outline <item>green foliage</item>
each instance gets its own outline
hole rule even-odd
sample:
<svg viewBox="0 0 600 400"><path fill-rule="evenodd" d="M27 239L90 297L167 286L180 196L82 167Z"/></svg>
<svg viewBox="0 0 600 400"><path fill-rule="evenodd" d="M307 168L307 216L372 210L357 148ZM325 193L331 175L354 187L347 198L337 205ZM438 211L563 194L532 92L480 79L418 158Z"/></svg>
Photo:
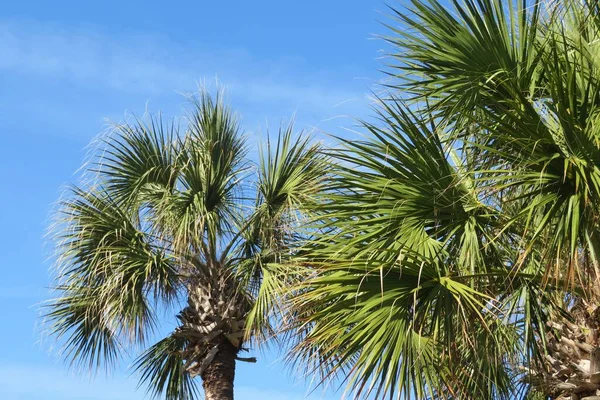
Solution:
<svg viewBox="0 0 600 400"><path fill-rule="evenodd" d="M185 361L182 355L185 350L187 344L185 339L180 337L170 336L161 340L149 348L142 354L138 357L134 369L141 372L141 383L147 384L149 389L154 396L158 397L164 393L167 400L178 399L187 400L196 398L198 395L196 386L192 379L185 369Z"/></svg>
<svg viewBox="0 0 600 400"><path fill-rule="evenodd" d="M334 155L334 174L319 208L315 237L302 253L310 272L292 289L296 295L289 302L289 330L296 340L289 358L299 357L326 379L339 374L355 396L473 399L509 399L527 396L529 391L521 366L534 366L543 359L546 322L569 308L568 296L588 296L598 274L600 200L599 59L600 20L597 2L568 1L564 2L477 0L451 1L451 10L437 0L412 0L410 10L394 11L396 24L387 39L394 47L390 69L392 93L377 106L378 122L363 124L366 140L340 140L342 147Z"/></svg>
<svg viewBox="0 0 600 400"><path fill-rule="evenodd" d="M145 344L148 335L156 325L158 309L178 306L179 299L219 292L242 319L217 329L230 329L216 333L241 349L240 339L248 339L268 325L270 308L277 304L271 297L277 294L268 288L276 284L268 273L270 264L288 258L302 235L299 229L305 209L327 173L325 159L317 145L311 145L308 138L294 139L292 125L279 133L276 146L269 145L257 171L245 157L247 144L235 115L224 104L220 94L215 99L204 92L191 99L191 109L182 130L176 122L165 124L160 116L115 126L114 132L104 138L89 169L92 179L70 189L62 199L53 230L57 252L56 297L47 303L45 315L51 334L62 340L64 357L91 370L106 362L108 366L118 360L124 349ZM182 327L150 347L137 359L135 366L151 393L171 399L196 398L196 387L189 367L195 356L209 354L213 345L209 340L190 343L189 327L182 318ZM231 317L206 313L222 311L219 303L212 309L185 309L199 314L188 317L215 321ZM256 176L258 185L249 187L245 182ZM264 281L268 283L266 290L259 289Z"/></svg>
<svg viewBox="0 0 600 400"><path fill-rule="evenodd" d="M219 96L214 100L204 93L194 100L184 130L159 118L116 127L94 165L96 182L73 188L64 201L56 225L59 257L58 297L47 305L52 333L65 339L65 356L92 367L117 360L122 345L141 344L156 321L156 306L190 292L192 286L229 293L243 315L242 340L264 339L276 333L272 322L282 323L291 345L290 360L327 380L338 375L354 396L465 399L535 398L520 366L534 367L544 360L546 322L568 311L573 298L588 298L600 272L600 123L600 12L596 1L452 0L452 11L437 0L412 0L409 11L394 11L395 23L387 40L393 45L389 98L379 101L375 123L363 122L365 140L339 140L342 146L326 155L308 139L294 140L292 125L281 130L274 146L269 141L257 167L257 185L251 189L243 184L252 174L238 122ZM152 391L173 398L192 398L195 388L184 361L188 344L178 331L145 351L136 364ZM234 346L240 346L240 331L225 334ZM195 352L209 353L208 345Z"/></svg>
<svg viewBox="0 0 600 400"><path fill-rule="evenodd" d="M493 239L501 228L497 210L479 200L471 177L452 164L437 127L418 118L397 100L390 100L382 104L378 123L364 125L371 135L368 141L343 141L344 147L337 154L338 166L323 203L318 207L321 233L308 247L304 255L313 267L312 276L298 284L291 305L294 314L289 329L298 333L298 344L292 349L291 358L300 357L326 378L332 374L348 374L348 384L356 396L369 395L380 398L398 391L407 397L435 397L440 390L450 391L447 395L458 399L475 394L488 397L497 392L507 394L511 379L503 366L514 351L503 339L514 340L506 323L500 323L490 316L500 305L489 293L493 280L506 278L509 272L504 266L507 251ZM475 347L459 340L466 335L478 334L484 339L491 339L483 333L493 332L497 338ZM459 365L478 362L479 369L462 371L447 364L451 358ZM497 371L497 386L481 385L487 371ZM470 382L459 381L467 375ZM484 348L487 357L481 357Z"/></svg>

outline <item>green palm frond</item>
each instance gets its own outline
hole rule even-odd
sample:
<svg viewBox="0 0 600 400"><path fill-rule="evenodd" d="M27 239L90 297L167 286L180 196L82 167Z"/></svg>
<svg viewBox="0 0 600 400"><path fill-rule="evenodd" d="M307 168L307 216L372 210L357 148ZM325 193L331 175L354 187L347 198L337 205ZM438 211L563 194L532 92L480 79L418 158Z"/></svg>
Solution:
<svg viewBox="0 0 600 400"><path fill-rule="evenodd" d="M113 362L121 342L143 342L147 332L155 323L153 305L157 299L168 301L175 295L180 283L177 270L169 253L145 231L104 191L75 188L71 189L71 196L64 201L56 223L60 228L56 236L60 256L57 280L59 296L48 304L46 315L50 322L52 334L68 337L64 350L65 355L72 360L88 361L90 366L98 365L102 358Z"/></svg>
<svg viewBox="0 0 600 400"><path fill-rule="evenodd" d="M111 366L120 358L121 344L116 327L111 325L104 317L102 308L98 307L96 291L82 287L75 289L58 286L57 289L62 291L61 295L53 299L48 306L52 309L46 313L45 317L51 321L50 334L54 335L59 339L64 339L66 343L61 350L62 354L71 364L92 370L103 364Z"/></svg>
<svg viewBox="0 0 600 400"><path fill-rule="evenodd" d="M309 371L320 371L324 380L333 376L347 377L348 386L355 396L395 396L401 394L407 398L433 397L445 391L455 398L465 398L465 393L483 396L493 392L508 398L510 379L504 351L512 344L507 337L490 344L485 333L509 329L493 323L498 304L488 294L488 285L498 269L502 269L505 255L499 243L491 240L501 227L496 210L479 198L477 182L463 168L450 162L452 145L434 123L422 119L392 96L388 101L382 102L378 114L379 123L364 123L370 137L362 141L340 139L344 147L335 155L337 166L318 210L319 230L301 254L311 267L309 275L293 287L289 300L290 312L288 330L296 335L297 344L290 352L291 359L298 357L309 365ZM487 349L496 351L496 356L480 366L482 374L461 383L456 377L459 371L446 367L452 358L475 358ZM495 373L496 381L485 386L486 372Z"/></svg>
<svg viewBox="0 0 600 400"><path fill-rule="evenodd" d="M195 382L186 369L185 364L184 354L187 344L185 338L178 337L171 335L161 340L149 348L137 358L134 364L134 370L141 373L140 384L146 384L150 393L157 397L163 394L165 399L170 400L190 400L198 397L198 390Z"/></svg>
<svg viewBox="0 0 600 400"><path fill-rule="evenodd" d="M136 202L152 201L142 195L154 193L158 186L169 192L173 189L177 179L178 130L174 123L165 126L161 116L155 117L150 116L148 123L135 118L134 124L125 123L116 125L112 134L103 139L103 147L96 162L95 169L107 190L115 201L119 203L124 202L134 206L140 206ZM147 190L149 186L153 188Z"/></svg>
<svg viewBox="0 0 600 400"><path fill-rule="evenodd" d="M134 367L151 394L171 399L197 399L194 377L201 376L205 383L215 357L225 357L235 364L235 357L254 336L274 333L273 322L277 322L277 296L282 296L291 276L287 271L287 262L295 255L306 230L302 224L327 173L327 164L319 146L301 136L295 137L292 125L281 130L275 148L269 147L257 170L255 187L244 182L252 177L251 164L246 158L246 141L236 116L224 102L221 93L214 98L203 92L191 100L192 107L181 129L177 123L164 123L160 116L117 125L111 135L104 137L89 172L93 172L93 184L85 182L69 191L61 205L54 228L58 262L56 281L57 296L46 304L45 313L50 332L64 345L63 355L74 363L91 368L104 364L111 366L130 347L143 346L158 322L157 309L177 307L181 298L186 300L177 317L179 325L173 334L150 347L138 357Z"/></svg>
<svg viewBox="0 0 600 400"><path fill-rule="evenodd" d="M264 213L272 217L280 217L295 210L304 208L313 201L315 196L323 186L324 176L326 172L326 157L320 145L311 143L313 138L301 133L294 135L294 126L291 122L287 127L280 129L275 146L272 150L270 138L267 140L266 153L260 152L258 189L259 195L259 207L265 209Z"/></svg>
<svg viewBox="0 0 600 400"><path fill-rule="evenodd" d="M319 209L320 230L302 254L312 273L293 288L290 329L298 335L294 350L326 376L341 374L357 394L455 398L510 398L527 395L528 384L518 366L543 363L548 324L555 318L564 318L569 296L590 298L598 272L598 149L598 60L596 48L600 32L596 2L568 1L554 8L540 1L453 0L450 11L440 1L414 1L410 10L395 13L400 25L388 39L398 50L391 73L396 79L391 85L412 95L410 109L393 96L381 102L377 122L364 124L370 138L364 141L340 140L344 148L335 154L337 168ZM432 358L412 347L394 343L394 338L410 344L413 332L432 346ZM421 373L410 369L404 376L404 359Z"/></svg>
<svg viewBox="0 0 600 400"><path fill-rule="evenodd" d="M298 343L290 352L291 361L299 359L308 365L308 372L319 372L324 380L339 375L346 377L349 390L358 397L371 395L378 398L403 394L407 398L425 398L444 388L454 390L455 394L462 390L475 398L490 390L490 384L471 392L464 388L473 381L459 381L454 378L461 365L468 365L466 348L481 355L488 353L487 362L501 374L506 374L504 341L483 342L471 336L476 327L482 334L482 339L490 339L489 332L497 330L488 321L484 311L489 298L453 277L439 275L441 267L433 263L404 261L400 264L381 263L374 260L353 259L342 263L339 259L328 259L319 264L318 277L310 278L296 287L296 295L291 300L296 319L291 322L291 328L299 332ZM482 370L481 380L489 379ZM490 352L495 350L498 355L493 359ZM462 350L447 351L461 345Z"/></svg>
<svg viewBox="0 0 600 400"><path fill-rule="evenodd" d="M242 195L241 180L247 176L248 166L244 158L246 154L246 144L235 115L224 103L220 95L214 101L205 92L198 98L192 98L193 108L188 118L189 123L185 138L182 143L179 160L180 166L177 189L171 196L166 196L156 208L161 217L160 224L169 228L175 243L187 244L192 243L210 253L210 257L216 258L219 232L232 232L236 221L243 216L240 213Z"/></svg>
<svg viewBox="0 0 600 400"><path fill-rule="evenodd" d="M498 107L505 99L526 104L526 93L538 91L539 69L541 61L539 51L541 2L534 0L530 2L511 0L504 2L493 0L452 0L452 10L437 0L425 1L413 0L410 11L404 12L393 10L394 16L400 24L400 28L390 27L393 34L385 38L398 49L394 54L393 75L401 77L401 82L391 83L415 95L417 99L426 99L432 102L434 111L448 121L455 121L471 114L480 106Z"/></svg>
<svg viewBox="0 0 600 400"><path fill-rule="evenodd" d="M340 251L361 252L363 247L371 251L375 247L363 245L371 241L378 244L378 251L396 253L401 250L414 251L428 258L438 257L442 248L459 258L457 265L467 271L473 272L474 266L486 257L495 256L494 245L490 239L497 217L494 209L481 201L470 176L452 164L448 148L453 144L445 141L436 127L421 119L393 97L382 105L378 114L380 125L364 124L371 136L369 141L342 141L344 148L337 157L347 165L339 167L339 174L330 185L331 193L327 195L328 202L323 207L324 217L347 237L345 241L339 240Z"/></svg>
<svg viewBox="0 0 600 400"><path fill-rule="evenodd" d="M453 12L446 10L442 4L434 0L429 2L414 1L411 12L397 12L396 16L404 28L394 30L395 37L388 38L401 53L398 87L411 89L417 100L425 99L432 104L428 111L448 124L447 135L462 144L464 158L472 154L469 168L485 200L497 205L500 197L507 230L520 235L525 242L526 254L543 241L548 271L558 280L563 280L561 269L555 260L570 259L567 273L575 283L577 252L581 247L595 252L596 208L600 178L597 168L599 153L597 128L599 81L600 73L596 48L600 34L595 2L563 2L560 6L552 7L540 1L504 2L490 0L453 2ZM520 207L511 207L510 202L519 202Z"/></svg>
<svg viewBox="0 0 600 400"><path fill-rule="evenodd" d="M256 293L256 301L248 316L247 325L248 333L256 335L257 340L273 337L274 332L269 325L268 320L281 318L280 299L287 291L287 285L301 275L297 267L289 260L297 252L303 238L311 234L305 226L318 200L318 195L323 189L330 167L327 156L320 145L312 142L312 137L294 133L294 127L291 123L279 130L275 146L271 146L271 139L267 139L266 151L260 151L258 175L256 207L252 216L253 221L252 228L245 232L239 251L248 257L246 262L239 265L238 272Z"/></svg>

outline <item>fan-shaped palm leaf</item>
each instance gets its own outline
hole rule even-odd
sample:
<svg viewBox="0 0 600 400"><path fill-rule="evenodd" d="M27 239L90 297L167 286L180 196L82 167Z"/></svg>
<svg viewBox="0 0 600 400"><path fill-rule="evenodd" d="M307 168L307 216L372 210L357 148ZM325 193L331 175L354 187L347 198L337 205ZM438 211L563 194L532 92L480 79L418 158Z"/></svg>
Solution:
<svg viewBox="0 0 600 400"><path fill-rule="evenodd" d="M289 257L299 235L291 231L298 226L290 223L311 200L326 172L318 147L301 138L294 142L291 126L280 134L275 154L269 149L258 176L259 184L255 190L244 185L243 180L250 177L249 161L245 159L246 143L235 116L218 95L214 100L205 92L192 99L192 108L182 131L177 124L164 125L161 117L150 117L148 123L138 120L133 124L117 125L112 134L105 138L91 170L95 173L93 184L83 184L67 193L58 214L55 229L59 265L56 287L60 294L46 305L51 333L64 338L64 353L67 358L93 367L118 360L123 349L132 344L143 345L157 322L157 306L177 306L176 299L186 298L186 305L177 316L179 325L172 334L147 349L134 364L150 392L171 399L188 399L196 397L195 376L202 376L206 398L232 398L235 362L244 342L261 329L254 324L268 325L268 308L275 303L273 290L258 290L265 277L269 287L277 284L256 259L277 262L283 253ZM250 205L248 198L254 194L258 201Z"/></svg>

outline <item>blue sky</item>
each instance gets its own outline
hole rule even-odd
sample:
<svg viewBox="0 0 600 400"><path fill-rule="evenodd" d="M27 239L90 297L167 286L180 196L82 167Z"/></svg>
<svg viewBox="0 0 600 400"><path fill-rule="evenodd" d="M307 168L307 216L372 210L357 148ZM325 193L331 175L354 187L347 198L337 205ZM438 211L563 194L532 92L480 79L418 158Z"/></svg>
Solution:
<svg viewBox="0 0 600 400"><path fill-rule="evenodd" d="M351 117L367 117L370 91L379 90L384 42L372 38L386 31L380 23L388 12L383 2L362 0L246 1L64 1L5 1L0 9L0 117L3 154L0 158L0 222L0 246L2 279L0 283L0 314L3 322L0 331L0 397L15 400L44 399L145 399L143 388L136 391L137 380L126 371L127 362L109 376L101 373L94 378L68 370L57 356L52 340L43 337L38 316L40 302L47 298L52 264L48 257L52 249L43 239L50 213L63 185L74 182L92 139L107 128L107 120L120 121L129 113L162 112L168 116L179 115L186 103L182 94L194 91L199 83L214 88L216 79L226 88L231 105L240 113L245 129L253 135L263 135L296 113L297 127L344 135L356 124ZM235 393L240 400L304 399L311 384L286 367L274 351L263 351L256 365L239 365ZM342 394L316 390L308 399L336 399Z"/></svg>

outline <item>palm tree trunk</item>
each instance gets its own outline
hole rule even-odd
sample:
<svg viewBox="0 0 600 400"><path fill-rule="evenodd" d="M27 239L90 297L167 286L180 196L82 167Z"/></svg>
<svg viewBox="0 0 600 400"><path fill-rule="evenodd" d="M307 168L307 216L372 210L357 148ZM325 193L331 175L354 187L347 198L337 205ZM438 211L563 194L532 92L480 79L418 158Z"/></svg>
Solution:
<svg viewBox="0 0 600 400"><path fill-rule="evenodd" d="M544 343L540 342L540 347L545 346L544 364L534 364L528 378L531 385L550 399L569 399L600 398L596 397L600 390L600 349L599 345L600 323L600 308L579 298L577 305L569 310L572 320L568 320L559 316L549 323Z"/></svg>
<svg viewBox="0 0 600 400"><path fill-rule="evenodd" d="M219 349L212 362L206 368L201 375L203 382L203 386L205 394L205 400L234 400L234 390L235 364L236 360L237 350L228 340L224 340L219 346Z"/></svg>

